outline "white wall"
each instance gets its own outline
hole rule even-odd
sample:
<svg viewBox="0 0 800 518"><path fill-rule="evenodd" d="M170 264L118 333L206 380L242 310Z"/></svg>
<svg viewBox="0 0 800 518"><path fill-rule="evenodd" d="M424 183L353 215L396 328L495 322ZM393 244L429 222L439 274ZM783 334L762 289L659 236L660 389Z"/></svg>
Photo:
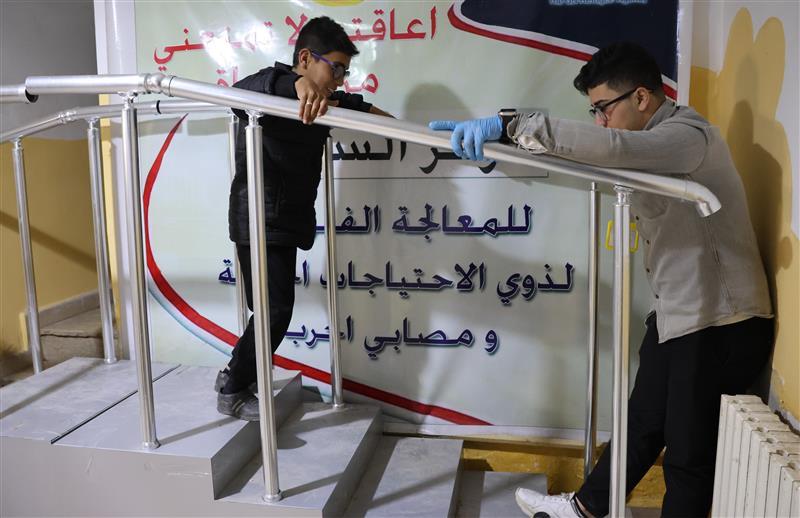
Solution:
<svg viewBox="0 0 800 518"><path fill-rule="evenodd" d="M1 0L0 5L0 83L5 85L22 83L28 75L68 75L97 73L95 43L93 8L91 0L52 1L48 0ZM59 111L77 106L97 105L97 96L61 95L42 97L32 105L16 104L0 106L0 130L5 131ZM65 139L85 139L85 125L74 124L53 129L41 135L45 137Z"/></svg>

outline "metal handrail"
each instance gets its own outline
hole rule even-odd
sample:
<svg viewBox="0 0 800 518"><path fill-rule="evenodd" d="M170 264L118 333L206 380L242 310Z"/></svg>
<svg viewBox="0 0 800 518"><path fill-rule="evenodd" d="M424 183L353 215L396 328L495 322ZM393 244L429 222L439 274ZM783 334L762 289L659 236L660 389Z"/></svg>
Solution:
<svg viewBox="0 0 800 518"><path fill-rule="evenodd" d="M38 373L43 369L38 318L38 303L36 298L27 210L27 205L21 139L63 125L81 121L88 122L87 137L89 148L89 158L95 249L97 262L99 302L105 363L113 363L117 361L113 333L113 310L107 234L105 230L105 206L99 129L97 122L102 119L120 117L124 104L110 104L91 107L78 107L58 112L0 134L0 142L13 141L15 145L13 158L17 185L21 187L17 193L18 210L23 212L19 222L21 243L23 252L23 265L26 271L27 322L29 343L34 371ZM230 112L226 108L212 104L191 101L169 100L136 104L137 113L146 114L170 114L192 112ZM243 290L238 291L238 305L246 307ZM0 87L2 91L20 90L21 87ZM35 100L37 96L27 95ZM0 100L0 103L13 101Z"/></svg>
<svg viewBox="0 0 800 518"><path fill-rule="evenodd" d="M38 97L27 92L25 85L21 84L22 85L8 85L0 86L0 103L24 103L29 104L37 101Z"/></svg>
<svg viewBox="0 0 800 518"><path fill-rule="evenodd" d="M159 93L297 120L299 119L295 101L269 95L161 74L142 74L137 75L79 76L41 76L29 77L25 84L28 93L36 95L78 93L102 94L126 92L147 93ZM708 216L722 207L716 197L705 187L689 180L614 168L599 168L560 158L543 155L534 155L522 150L498 144L488 144L483 152L487 158L534 167L584 179L685 200L696 203L702 216ZM435 132L422 125L349 110L330 108L327 114L317 120L328 126L365 132L432 147L449 148L449 138L441 132Z"/></svg>
<svg viewBox="0 0 800 518"><path fill-rule="evenodd" d="M0 140L14 140L17 147L22 136L75 120L123 115L123 131L129 203L134 216L128 223L134 238L142 231L137 201L138 158L136 154L136 112L150 109L162 114L166 105L178 112L207 103L245 110L249 116L247 135L248 175L254 200L263 199L263 184L257 181L260 176L260 115L267 114L298 120L296 101L160 74L29 77L23 87L2 87L0 102L18 102L42 94L82 93L87 94L119 93L127 96L124 105L71 110L0 135ZM599 168L555 157L531 154L509 146L489 143L483 152L487 158L537 168L592 181L591 229L597 234L595 183L612 185L616 193L615 215L613 416L610 508L613 515L624 515L625 483L630 291L630 252L628 248L631 192L640 191L694 202L700 216L707 216L721 209L720 201L704 186L688 180L621 169ZM319 121L328 126L359 131L432 147L449 148L449 136L417 124L368 114L331 108ZM152 409L152 383L149 377L149 349L142 286L143 271L134 244L131 248L131 263L136 264L131 292L136 300L137 355L142 406L144 445L157 447ZM277 466L274 416L270 404L262 401L260 405L266 500L280 499ZM255 315L258 347L263 354L257 358L259 392L265 396L272 394L271 355L258 345L269 343L267 297L262 292ZM262 232L251 232L254 288L266 275L266 246ZM335 401L341 403L341 377L337 336L332 333L331 344L332 364L331 383ZM132 103L133 95L159 93L199 101L185 104L161 102L140 105ZM595 313L590 326L596 327L596 250L590 254L590 310ZM593 398L596 344L596 328L590 332L589 396ZM250 224L255 229L264 229L263 205L250 202ZM594 403L592 399L587 404L587 448L594 444ZM327 205L332 203L332 166L329 140L326 154ZM329 270L335 271L332 231L328 230ZM331 323L335 326L335 299L330 299ZM585 468L592 462L588 452L585 456Z"/></svg>
<svg viewBox="0 0 800 518"><path fill-rule="evenodd" d="M74 122L94 119L119 118L124 104L109 104L100 106L86 107L78 107L60 111L27 124L0 133L0 142L4 142L33 135L56 127ZM172 114L192 112L216 112L225 113L230 112L227 108L209 103L177 100L138 102L136 106L137 112L141 114Z"/></svg>

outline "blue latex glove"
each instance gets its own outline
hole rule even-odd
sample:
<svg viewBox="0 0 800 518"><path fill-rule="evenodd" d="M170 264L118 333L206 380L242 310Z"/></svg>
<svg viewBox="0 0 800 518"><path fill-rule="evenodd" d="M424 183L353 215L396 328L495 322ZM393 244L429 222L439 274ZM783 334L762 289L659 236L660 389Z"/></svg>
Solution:
<svg viewBox="0 0 800 518"><path fill-rule="evenodd" d="M438 120L429 122L429 127L433 130L452 130L451 145L454 153L461 158L466 158L470 160L484 160L483 146L486 141L495 141L500 139L502 134L502 121L498 114L490 117L459 122Z"/></svg>

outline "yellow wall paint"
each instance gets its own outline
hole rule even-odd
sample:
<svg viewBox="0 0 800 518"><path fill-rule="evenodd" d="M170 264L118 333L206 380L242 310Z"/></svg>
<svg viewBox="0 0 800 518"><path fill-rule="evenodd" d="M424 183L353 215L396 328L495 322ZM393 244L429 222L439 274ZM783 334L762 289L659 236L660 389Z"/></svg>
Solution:
<svg viewBox="0 0 800 518"><path fill-rule="evenodd" d="M25 156L26 178L38 303L45 306L97 288L92 222L87 140L60 140L28 138L22 141ZM26 342L20 334L18 315L26 309L26 303L18 229L17 212L12 163L12 143L0 144L0 292L0 353L23 353Z"/></svg>
<svg viewBox="0 0 800 518"><path fill-rule="evenodd" d="M779 398L781 406L796 416L800 416L800 332L800 249L797 236L791 231L792 176L789 146L784 128L776 118L780 95L795 95L800 84L791 85L795 92L781 92L784 79L786 42L782 22L776 18L769 18L754 37L752 17L746 8L737 12L730 29L723 66L719 73L700 67L692 67L690 103L713 124L721 128L747 191L750 212L767 272L776 314L776 335L771 388Z"/></svg>

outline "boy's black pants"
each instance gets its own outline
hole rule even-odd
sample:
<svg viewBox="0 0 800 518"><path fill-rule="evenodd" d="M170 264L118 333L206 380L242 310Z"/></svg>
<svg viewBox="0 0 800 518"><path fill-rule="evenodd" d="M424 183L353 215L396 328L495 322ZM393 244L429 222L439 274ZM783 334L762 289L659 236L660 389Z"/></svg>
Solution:
<svg viewBox="0 0 800 518"><path fill-rule="evenodd" d="M274 354L284 337L291 320L294 302L295 268L297 247L267 245L267 260L271 346ZM232 352L232 358L228 364L230 371L230 380L224 392L230 392L229 387L244 388L256 380L256 370L254 324L253 316L251 315L244 333L239 339ZM252 311L253 303L252 276L249 245L236 244L236 248L240 267L240 280L244 282L248 308Z"/></svg>
<svg viewBox="0 0 800 518"><path fill-rule="evenodd" d="M657 459L662 449L666 447L663 464L666 492L662 507L662 516L708 517L712 499L720 400L721 394L742 394L749 388L769 357L773 335L773 320L763 318L753 318L733 324L708 328L659 344L655 318L652 314L647 323L647 331L639 351L640 363L628 408L626 488L628 495ZM606 448L587 480L575 496L594 517L608 514L610 479L610 448Z"/></svg>

